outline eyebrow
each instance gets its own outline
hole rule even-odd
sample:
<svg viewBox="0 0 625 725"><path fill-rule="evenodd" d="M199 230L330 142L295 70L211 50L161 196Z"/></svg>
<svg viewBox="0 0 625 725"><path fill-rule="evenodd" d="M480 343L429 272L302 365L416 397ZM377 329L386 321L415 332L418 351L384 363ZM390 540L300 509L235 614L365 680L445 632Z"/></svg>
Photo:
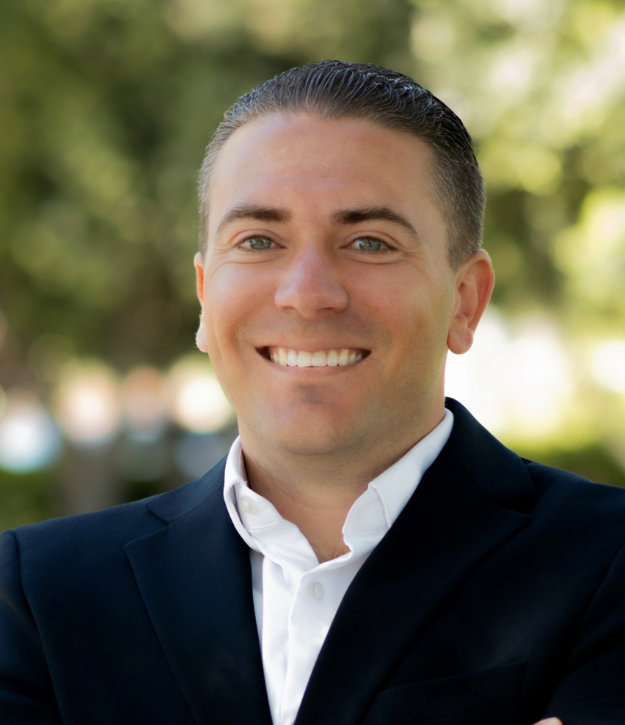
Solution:
<svg viewBox="0 0 625 725"><path fill-rule="evenodd" d="M349 225L363 222L380 220L390 222L401 226L407 230L417 239L419 239L419 234L413 225L404 217L386 206L379 206L359 209L348 209L337 212L333 217L333 221L337 224L342 224Z"/></svg>
<svg viewBox="0 0 625 725"><path fill-rule="evenodd" d="M418 232L412 224L404 217L386 206L369 207L340 210L333 215L332 220L335 225L352 225L364 222L377 220L386 221L399 225L409 231L418 241L420 238ZM235 207L228 211L220 223L216 231L216 236L227 226L235 221L242 220L251 220L265 222L283 223L291 221L291 216L287 210L277 208L247 205Z"/></svg>
<svg viewBox="0 0 625 725"><path fill-rule="evenodd" d="M239 206L229 210L221 221L216 231L217 237L223 229L234 221L243 220L252 220L266 222L288 222L290 219L290 215L286 210L275 208L256 206Z"/></svg>

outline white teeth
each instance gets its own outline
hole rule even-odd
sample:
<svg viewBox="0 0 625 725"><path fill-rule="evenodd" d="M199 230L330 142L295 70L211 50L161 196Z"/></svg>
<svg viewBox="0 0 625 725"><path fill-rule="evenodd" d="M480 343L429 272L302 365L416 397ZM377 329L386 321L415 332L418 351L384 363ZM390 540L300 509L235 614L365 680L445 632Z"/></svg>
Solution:
<svg viewBox="0 0 625 725"><path fill-rule="evenodd" d="M315 367L325 367L327 364L327 354L323 351L317 351L312 354L311 365Z"/></svg>
<svg viewBox="0 0 625 725"><path fill-rule="evenodd" d="M326 351L321 350L313 352L305 351L299 351L281 347L279 348L269 348L269 356L271 361L281 366L314 367L329 367L350 365L358 362L363 359L363 353L345 348L341 349L334 349Z"/></svg>
<svg viewBox="0 0 625 725"><path fill-rule="evenodd" d="M308 367L312 366L312 353L305 351L299 351L297 358L297 367Z"/></svg>

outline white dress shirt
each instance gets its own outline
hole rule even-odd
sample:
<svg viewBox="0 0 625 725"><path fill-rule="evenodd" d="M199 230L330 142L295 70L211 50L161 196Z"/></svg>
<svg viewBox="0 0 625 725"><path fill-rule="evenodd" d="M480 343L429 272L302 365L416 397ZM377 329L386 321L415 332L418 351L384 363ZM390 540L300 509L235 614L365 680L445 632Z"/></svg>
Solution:
<svg viewBox="0 0 625 725"><path fill-rule="evenodd" d="M443 421L393 465L368 484L367 490L355 501L347 515L342 531L348 553L320 564L308 541L296 526L282 517L271 503L249 488L239 438L232 445L226 464L224 498L234 526L250 548L254 604L269 702L274 725L293 725L314 665L340 603L349 585L364 562L392 525L414 492L424 473L437 457L450 435L453 423L453 414L446 409Z"/></svg>

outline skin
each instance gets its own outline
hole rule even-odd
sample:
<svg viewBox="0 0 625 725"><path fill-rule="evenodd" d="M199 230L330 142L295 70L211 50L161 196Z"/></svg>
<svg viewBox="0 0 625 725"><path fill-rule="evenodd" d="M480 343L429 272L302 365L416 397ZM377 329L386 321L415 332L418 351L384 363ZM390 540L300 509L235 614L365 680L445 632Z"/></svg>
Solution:
<svg viewBox="0 0 625 725"><path fill-rule="evenodd" d="M303 114L265 117L236 130L221 150L214 168L206 256L196 256L197 292L203 310L197 345L208 353L217 375L238 416L240 434L250 485L300 528L322 561L345 552L341 531L348 509L372 480L441 422L444 411L443 378L447 350L461 354L470 348L474 332L492 291L493 275L487 252L477 252L458 271L450 268L446 253L446 223L432 197L432 153L421 139L360 120L326 120ZM257 350L272 345L312 351L346 347L370 352L361 362L349 367L303 369L279 366L265 359ZM335 219L341 211L384 207L401 216L416 232L388 219L348 222ZM281 219L244 217L223 224L232 210L243 207L281 210ZM249 238L269 248L251 250Z"/></svg>
<svg viewBox="0 0 625 725"><path fill-rule="evenodd" d="M442 420L444 413L444 371L447 352L464 353L471 347L474 332L491 295L494 278L487 252L479 250L458 269L451 269L447 257L446 222L433 197L432 152L424 141L359 119L323 120L312 114L265 116L238 129L220 151L213 173L206 255L196 255L197 291L202 310L196 344L208 355L223 388L236 411L249 486L267 499L306 536L321 562L347 552L341 531L349 509L371 480L395 462ZM314 368L282 367L262 355L269 345L311 351L350 348L365 351L363 360L351 366ZM389 210L363 218L348 211ZM563 725L553 717L536 725Z"/></svg>

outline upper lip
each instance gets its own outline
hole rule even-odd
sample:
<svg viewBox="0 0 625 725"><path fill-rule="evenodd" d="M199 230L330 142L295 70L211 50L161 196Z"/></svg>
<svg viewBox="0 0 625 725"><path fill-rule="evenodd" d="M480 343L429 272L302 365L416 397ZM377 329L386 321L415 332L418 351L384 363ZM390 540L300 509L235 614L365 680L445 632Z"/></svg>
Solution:
<svg viewBox="0 0 625 725"><path fill-rule="evenodd" d="M305 352L317 352L317 350L367 350L371 349L361 345L342 342L338 343L326 342L312 342L308 340L305 342L271 342L264 345L260 345L255 349L262 350L268 347L282 347L286 350L302 350Z"/></svg>
<svg viewBox="0 0 625 725"><path fill-rule="evenodd" d="M260 351L270 348L278 348L291 349L299 351L311 352L348 349L369 352L370 349L357 345L340 343L342 344L335 344L315 343L305 342L307 343L296 344L292 343L284 344L282 343L263 345L256 348Z"/></svg>

